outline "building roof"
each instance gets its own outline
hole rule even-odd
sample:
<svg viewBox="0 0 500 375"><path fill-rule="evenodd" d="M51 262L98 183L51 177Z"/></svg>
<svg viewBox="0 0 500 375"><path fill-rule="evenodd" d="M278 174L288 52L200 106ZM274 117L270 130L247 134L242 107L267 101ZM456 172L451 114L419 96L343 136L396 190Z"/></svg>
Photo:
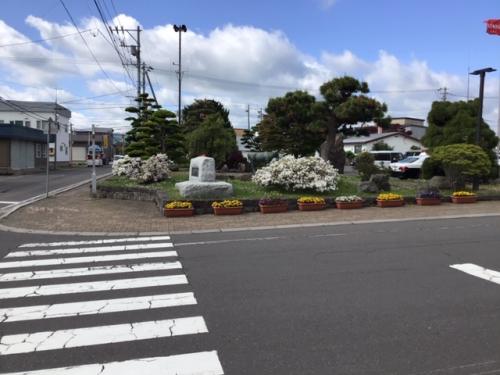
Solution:
<svg viewBox="0 0 500 375"><path fill-rule="evenodd" d="M402 119L415 120L424 122L425 120L425 119L410 117L392 117L391 120L400 120Z"/></svg>
<svg viewBox="0 0 500 375"><path fill-rule="evenodd" d="M358 136L345 138L343 142L345 144L363 144L372 142L376 141L395 136L401 136L420 142L420 140L405 133L401 132L386 132L388 133L375 134L371 134L368 136Z"/></svg>
<svg viewBox="0 0 500 375"><path fill-rule="evenodd" d="M0 101L0 112L23 112L54 113L56 110L58 115L61 115L67 118L71 118L71 111L68 109L60 105L53 102L25 101L7 100L5 101Z"/></svg>
<svg viewBox="0 0 500 375"><path fill-rule="evenodd" d="M234 131L236 136L238 137L242 137L244 134L244 132L248 129L237 128L233 128Z"/></svg>

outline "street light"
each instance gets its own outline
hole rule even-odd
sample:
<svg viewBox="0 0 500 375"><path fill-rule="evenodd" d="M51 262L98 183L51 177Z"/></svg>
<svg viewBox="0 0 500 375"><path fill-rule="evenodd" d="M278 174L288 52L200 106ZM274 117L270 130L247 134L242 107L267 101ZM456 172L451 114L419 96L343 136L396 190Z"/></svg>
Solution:
<svg viewBox="0 0 500 375"><path fill-rule="evenodd" d="M476 135L475 140L477 145L481 144L480 143L480 128L482 121L483 108L484 94L484 82L486 73L493 72L497 70L490 67L472 71L469 75L480 75L479 102L479 110L476 128Z"/></svg>
<svg viewBox="0 0 500 375"><path fill-rule="evenodd" d="M484 95L484 82L486 73L493 72L497 70L490 67L477 70L470 73L472 75L480 75L479 101L479 105L477 122L476 127L475 141L476 145L480 146L480 128L482 124L483 107ZM473 190L479 190L479 178L474 176L473 183Z"/></svg>
<svg viewBox="0 0 500 375"><path fill-rule="evenodd" d="M182 47L181 36L182 32L187 32L187 29L186 25L182 24L183 25L173 25L173 27L174 31L179 33L179 42L178 55L179 53L178 60L178 64L179 68L178 73L178 116L179 126L181 123L181 88L182 74L181 53L181 45Z"/></svg>

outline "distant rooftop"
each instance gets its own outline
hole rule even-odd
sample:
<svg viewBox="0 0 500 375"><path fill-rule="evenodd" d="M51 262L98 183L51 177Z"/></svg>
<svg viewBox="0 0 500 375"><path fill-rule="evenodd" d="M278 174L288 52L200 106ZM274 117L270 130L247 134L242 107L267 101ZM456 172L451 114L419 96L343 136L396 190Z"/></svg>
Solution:
<svg viewBox="0 0 500 375"><path fill-rule="evenodd" d="M398 135L401 136L417 140L419 140L405 133L401 132L388 132L379 134L375 133L371 134L368 136L360 136L348 137L344 139L343 143L346 144L362 144L371 142Z"/></svg>
<svg viewBox="0 0 500 375"><path fill-rule="evenodd" d="M68 109L60 105L53 102L26 101L5 100L7 101L0 101L0 112L23 112L52 113L57 112L58 115L61 115L67 118L71 118L71 111Z"/></svg>

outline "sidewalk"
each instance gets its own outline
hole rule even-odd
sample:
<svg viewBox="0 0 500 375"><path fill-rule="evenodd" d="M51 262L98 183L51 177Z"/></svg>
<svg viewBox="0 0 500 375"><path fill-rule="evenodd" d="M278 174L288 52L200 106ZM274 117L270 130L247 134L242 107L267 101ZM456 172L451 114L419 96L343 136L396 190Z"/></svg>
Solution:
<svg viewBox="0 0 500 375"><path fill-rule="evenodd" d="M40 231L113 233L147 233L152 232L173 233L180 232L229 230L239 228L243 229L297 225L322 225L359 222L377 220L405 220L421 218L500 214L500 201L461 205L447 203L437 206L426 207L411 205L400 208L386 208L370 207L357 210L344 210L330 209L313 212L290 211L286 213L265 215L258 213L247 213L235 216L200 215L189 218L168 218L162 217L154 203L133 201L90 198L88 185L47 199L42 200L22 208L0 221L0 225L12 228Z"/></svg>

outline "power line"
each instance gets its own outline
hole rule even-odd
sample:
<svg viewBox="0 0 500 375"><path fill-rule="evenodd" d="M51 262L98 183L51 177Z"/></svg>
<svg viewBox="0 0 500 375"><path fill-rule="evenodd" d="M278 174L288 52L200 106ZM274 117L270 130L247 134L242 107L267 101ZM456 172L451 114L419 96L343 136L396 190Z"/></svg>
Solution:
<svg viewBox="0 0 500 375"><path fill-rule="evenodd" d="M71 36L77 35L80 33L78 32L74 32L76 33L72 33L61 35L59 35L54 37L29 41L13 43L8 44L0 45L0 49L2 47L8 47L24 45L28 44L39 43L52 40L61 39ZM92 29L88 29L81 31L82 34L85 33L92 31Z"/></svg>
<svg viewBox="0 0 500 375"><path fill-rule="evenodd" d="M67 14L75 28L78 32L86 47L94 60L102 72L108 79L116 89L118 92L119 90L117 86L116 86L114 82L109 76L103 68L85 39L79 29L70 12L66 6L63 0L59 0L61 4L65 10Z"/></svg>

